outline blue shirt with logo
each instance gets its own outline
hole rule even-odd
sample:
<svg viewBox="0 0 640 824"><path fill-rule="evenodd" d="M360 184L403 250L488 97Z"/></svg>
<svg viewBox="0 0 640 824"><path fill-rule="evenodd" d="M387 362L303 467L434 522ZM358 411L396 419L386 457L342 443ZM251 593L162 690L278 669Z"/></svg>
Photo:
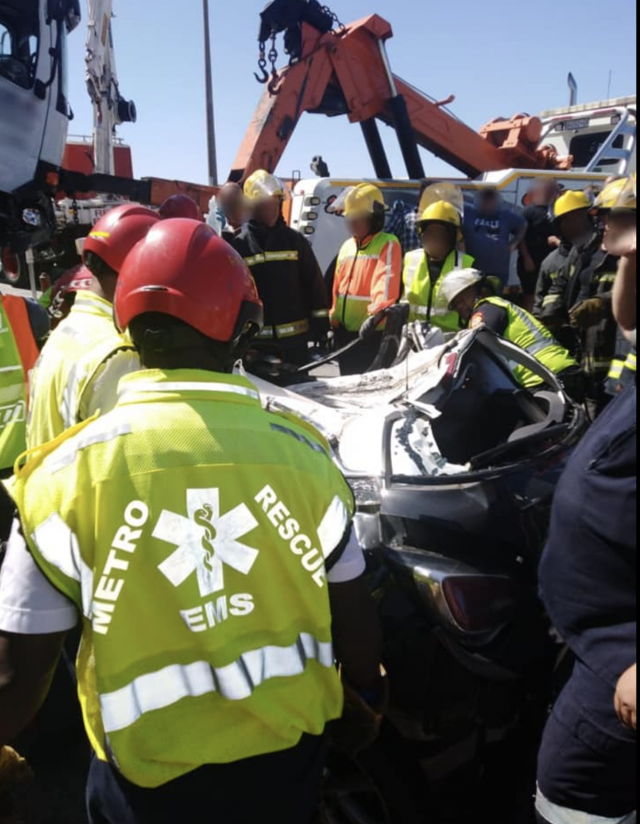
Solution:
<svg viewBox="0 0 640 824"><path fill-rule="evenodd" d="M482 214L474 207L467 206L465 210L464 234L467 253L475 258L477 268L486 274L500 277L506 287L509 280L511 253L509 248L514 239L524 226L526 222L524 217L511 209L501 208L492 214Z"/></svg>

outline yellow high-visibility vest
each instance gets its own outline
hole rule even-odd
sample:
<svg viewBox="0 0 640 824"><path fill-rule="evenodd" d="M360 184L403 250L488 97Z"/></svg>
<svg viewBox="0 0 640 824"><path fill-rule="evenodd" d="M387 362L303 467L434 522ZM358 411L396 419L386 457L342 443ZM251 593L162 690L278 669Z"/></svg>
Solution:
<svg viewBox="0 0 640 824"><path fill-rule="evenodd" d="M99 759L112 761L126 778L141 787L159 787L206 764L230 763L295 747L304 734L321 735L327 723L341 716L344 698L334 658L326 563L344 544L354 512L353 495L331 458L328 445L316 431L296 420L264 412L257 389L245 378L188 370L167 372L143 371L123 379L117 409L63 437L58 447L43 447L18 475L11 489L31 552L51 583L76 604L84 625L78 664L79 690L88 735Z"/></svg>

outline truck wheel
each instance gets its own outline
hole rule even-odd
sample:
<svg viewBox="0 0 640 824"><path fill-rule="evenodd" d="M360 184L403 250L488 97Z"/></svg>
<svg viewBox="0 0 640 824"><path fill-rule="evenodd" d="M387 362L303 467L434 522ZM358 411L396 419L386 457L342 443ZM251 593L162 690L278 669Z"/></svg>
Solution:
<svg viewBox="0 0 640 824"><path fill-rule="evenodd" d="M25 255L13 253L9 248L0 249L0 280L16 288L29 288L29 273Z"/></svg>

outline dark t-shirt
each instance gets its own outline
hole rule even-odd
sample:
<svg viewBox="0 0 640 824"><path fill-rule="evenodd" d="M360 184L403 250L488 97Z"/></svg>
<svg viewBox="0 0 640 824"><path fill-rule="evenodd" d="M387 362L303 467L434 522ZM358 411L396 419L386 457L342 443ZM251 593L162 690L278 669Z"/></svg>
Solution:
<svg viewBox="0 0 640 824"><path fill-rule="evenodd" d="M526 223L524 217L511 209L502 208L490 215L482 214L474 208L465 209L464 231L466 250L475 260L476 267L487 274L499 276L506 286L509 280L511 256L510 245Z"/></svg>
<svg viewBox="0 0 640 824"><path fill-rule="evenodd" d="M549 212L549 207L532 205L525 210L525 216L528 226L526 237L527 246L534 261L538 270L551 251L549 243L549 239L555 234Z"/></svg>

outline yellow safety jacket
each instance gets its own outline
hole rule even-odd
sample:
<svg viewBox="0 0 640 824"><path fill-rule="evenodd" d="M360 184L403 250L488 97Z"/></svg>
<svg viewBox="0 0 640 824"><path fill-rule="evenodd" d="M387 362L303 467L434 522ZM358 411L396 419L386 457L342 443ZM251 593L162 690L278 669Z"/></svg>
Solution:
<svg viewBox="0 0 640 824"><path fill-rule="evenodd" d="M25 449L29 374L35 365L39 352L33 333L26 304L23 298L0 295L0 471L12 468L16 459Z"/></svg>
<svg viewBox="0 0 640 824"><path fill-rule="evenodd" d="M139 367L139 360L130 341L118 333L113 321L113 306L106 300L90 292L80 292L77 297L70 314L52 333L36 365L31 382L31 401L27 431L27 445L30 450L54 439L84 419L82 411L92 390L93 383L106 362L120 351L128 352L132 362L132 369ZM106 412L115 405L117 386L113 386L113 404L101 411Z"/></svg>
<svg viewBox="0 0 640 824"><path fill-rule="evenodd" d="M474 258L457 250L452 251L445 262L440 277L433 287L429 270L429 257L422 249L409 253L405 256L404 277L405 301L411 305L410 321L428 322L447 333L460 332L460 319L458 313L449 309L447 300L441 293L442 284L447 275L454 271L473 267L475 262Z"/></svg>
<svg viewBox="0 0 640 824"><path fill-rule="evenodd" d="M498 297L482 299L475 307L476 314L485 305L493 305L505 310L508 315L508 326L503 336L507 340L534 356L539 361L556 376L571 368L578 368L578 364L568 351L559 344L549 330L530 313L510 302ZM523 366L514 366L514 374L519 383L526 388L533 388L544 383L543 379ZM471 328L479 326L483 321L481 312L471 319Z"/></svg>
<svg viewBox="0 0 640 824"><path fill-rule="evenodd" d="M354 512L353 495L331 458L327 444L315 430L294 419L264 412L257 389L245 378L191 370L138 372L123 379L118 406L109 414L64 435L57 450L47 445L19 472L11 488L32 554L50 582L76 604L84 625L78 664L79 692L89 739L100 760L112 762L129 781L153 789L207 764L229 763L294 748L304 734L321 735L327 723L341 716L344 698L334 658L326 563L344 547Z"/></svg>

